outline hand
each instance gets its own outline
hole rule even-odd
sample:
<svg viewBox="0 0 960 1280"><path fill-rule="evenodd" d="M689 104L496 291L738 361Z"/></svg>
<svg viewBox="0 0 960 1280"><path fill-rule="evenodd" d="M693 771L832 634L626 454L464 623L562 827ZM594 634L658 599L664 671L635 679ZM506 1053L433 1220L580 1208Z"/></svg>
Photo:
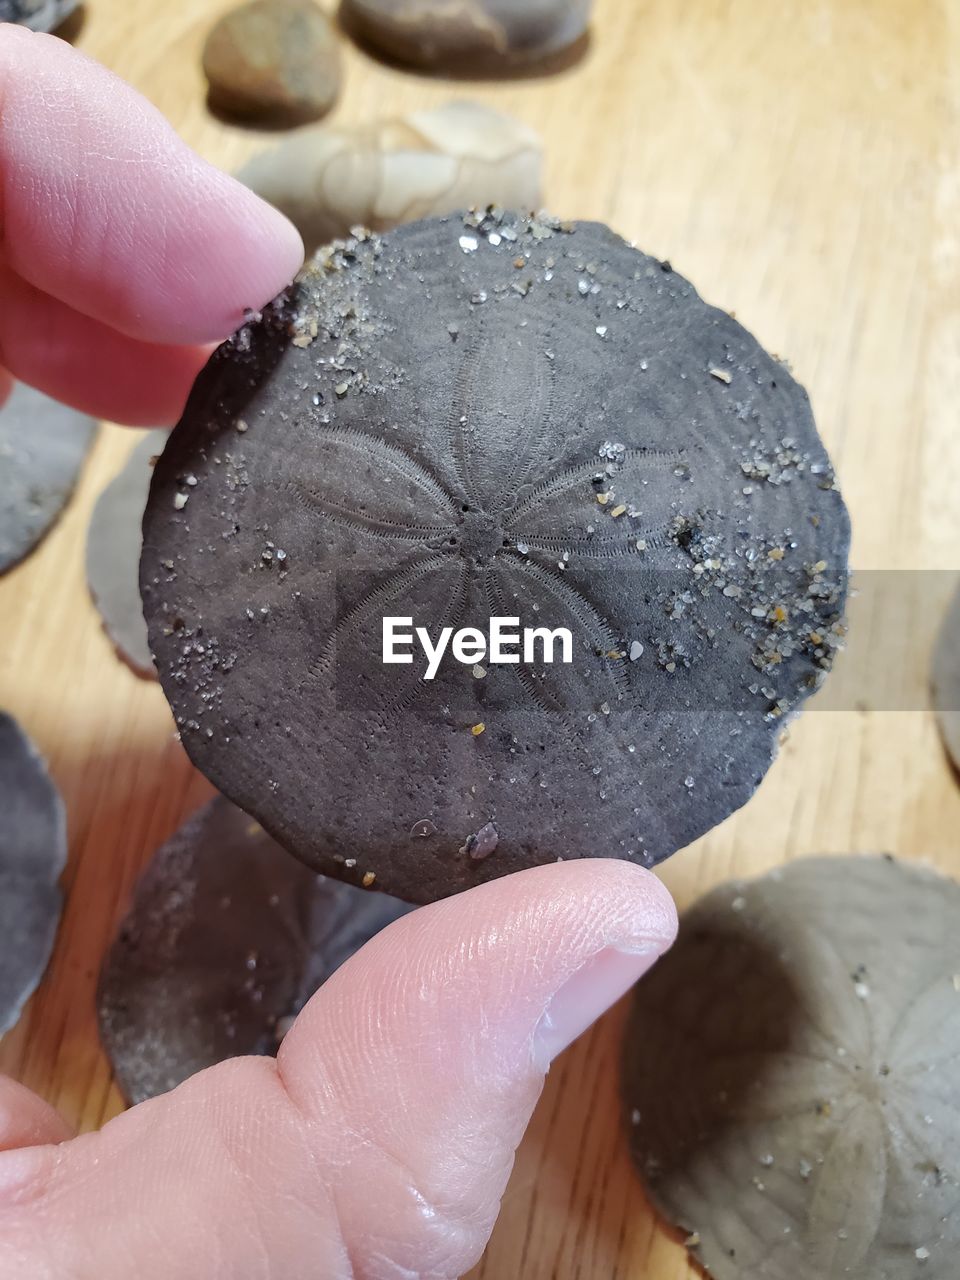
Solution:
<svg viewBox="0 0 960 1280"><path fill-rule="evenodd" d="M192 382L214 344L241 325L245 308L258 309L290 281L303 261L303 246L292 224L248 190L189 151L155 109L115 77L59 40L4 23L0 28L0 383L9 383L2 370L97 417L139 425L168 425L177 420Z"/></svg>
<svg viewBox="0 0 960 1280"><path fill-rule="evenodd" d="M207 1070L169 1094L133 1108L96 1133L66 1141L62 1120L24 1089L0 1078L0 1277L5 1280L435 1280L458 1277L478 1259L492 1228L514 1156L552 1058L634 983L672 941L676 922L671 900L655 877L630 864L605 860L556 863L505 877L402 917L364 947L319 989L284 1040L277 1059L241 1057Z"/></svg>
<svg viewBox="0 0 960 1280"><path fill-rule="evenodd" d="M200 1074L172 1093L132 1109L95 1133L72 1139L58 1114L22 1087L0 1076L0 1280L392 1280L459 1276L479 1257L494 1222L513 1157L553 1057L630 987L670 944L677 926L673 903L653 875L626 863L592 860L540 866L421 909L390 926L337 972L309 1002L274 1059L238 1058ZM301 247L293 228L244 189L188 152L151 108L112 76L55 40L0 27L0 175L4 224L0 273L0 362L14 374L94 414L134 423L175 419L209 341L223 337L285 284L301 263Z"/></svg>

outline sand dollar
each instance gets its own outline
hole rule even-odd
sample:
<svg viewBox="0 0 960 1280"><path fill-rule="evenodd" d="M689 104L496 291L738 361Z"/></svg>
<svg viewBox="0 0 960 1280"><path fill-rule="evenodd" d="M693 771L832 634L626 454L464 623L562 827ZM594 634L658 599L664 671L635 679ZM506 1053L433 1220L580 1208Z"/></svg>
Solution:
<svg viewBox="0 0 960 1280"><path fill-rule="evenodd" d="M94 435L96 424L94 420L53 400L25 384L17 383L0 410L0 573L16 564L37 545L57 518L69 499Z"/></svg>
<svg viewBox="0 0 960 1280"><path fill-rule="evenodd" d="M728 883L708 894L683 916L677 945L636 988L625 1052L623 1090L632 1150L655 1203L670 1222L691 1233L689 1245L716 1280L900 1280L912 1276L947 1280L955 1274L960 1225L955 1210L960 1190L956 1100L960 1093L960 886L920 867L880 856L804 859L754 881Z"/></svg>
<svg viewBox="0 0 960 1280"><path fill-rule="evenodd" d="M15 1023L24 1004L39 983L50 956L62 908L62 897L57 883L67 856L65 820L61 799L38 752L12 717L0 712L0 1035Z"/></svg>
<svg viewBox="0 0 960 1280"><path fill-rule="evenodd" d="M294 1017L324 980L374 934L409 909L401 902L318 876L277 846L254 820L220 797L197 813L157 851L137 885L134 899L102 968L98 996L101 1034L121 1089L132 1104L169 1090L196 1072L231 1056L275 1053L286 1021Z"/></svg>
<svg viewBox="0 0 960 1280"><path fill-rule="evenodd" d="M653 865L721 820L751 795L770 763L783 723L820 680L841 637L849 524L802 388L732 317L705 304L687 281L601 226L501 215L429 220L321 254L295 287L221 349L205 369L155 471L145 519L141 587L156 665L188 753L213 782L317 870L344 875L344 856L356 859L354 876L410 900L427 900L534 863L600 854ZM492 617L514 618L519 632L567 632L552 661L536 642L529 662L461 661L449 651L433 679L420 652L406 665L383 663L384 618L409 617L435 639L441 631L489 633ZM491 825L498 836L490 857L469 857L470 838Z"/></svg>

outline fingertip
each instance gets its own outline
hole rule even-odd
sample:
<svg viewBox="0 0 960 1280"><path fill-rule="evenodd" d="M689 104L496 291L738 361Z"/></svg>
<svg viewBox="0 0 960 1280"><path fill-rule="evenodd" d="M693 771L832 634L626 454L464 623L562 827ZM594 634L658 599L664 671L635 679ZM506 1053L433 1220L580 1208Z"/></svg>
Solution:
<svg viewBox="0 0 960 1280"><path fill-rule="evenodd" d="M0 33L0 86L4 106L0 121L0 166L5 262L24 280L72 308L143 342L190 345L223 340L242 323L245 310L258 310L288 284L303 262L303 244L292 223L243 185L203 160L178 137L159 111L109 71L57 39Z"/></svg>
<svg viewBox="0 0 960 1280"><path fill-rule="evenodd" d="M31 1090L8 1077L0 1076L0 1153L29 1146L63 1142L72 1136L69 1126L56 1110Z"/></svg>
<svg viewBox="0 0 960 1280"><path fill-rule="evenodd" d="M630 902L639 926L638 933L661 953L669 948L675 940L678 927L678 911L672 895L656 874L647 868L620 859L596 859L592 864L601 867L609 879L603 891L614 896L622 892L625 904ZM591 859L578 864L587 874Z"/></svg>
<svg viewBox="0 0 960 1280"><path fill-rule="evenodd" d="M673 943L677 928L677 908L667 888L652 871L623 859L590 857L548 863L506 876L469 891L469 895L480 909L499 912L535 909L539 917L538 928L557 927L561 932L569 926L571 912L578 917L578 933L589 928L606 939L606 944L625 951L654 949L665 950ZM468 895L462 894L455 901L464 901Z"/></svg>
<svg viewBox="0 0 960 1280"><path fill-rule="evenodd" d="M551 1060L629 989L671 944L676 928L676 909L662 884L648 871L616 860L584 859L540 866L497 879L420 909L392 923L328 979L302 1013L281 1046L277 1067L287 1092L312 1129L326 1133L343 1124L361 1149L350 1169L360 1186L377 1186L387 1230L371 1234L363 1197L338 1199L342 1229L362 1262L388 1255L399 1267L436 1266L439 1274L459 1274L474 1262L495 1216L517 1144L533 1110ZM418 1212L413 1190L430 1205L443 1204L445 1212L428 1224ZM399 1169L391 1155L404 1153Z"/></svg>
<svg viewBox="0 0 960 1280"><path fill-rule="evenodd" d="M220 229L202 241L184 246L185 259L180 263L165 263L164 268L175 278L182 274L182 295L190 294L190 277L205 272L206 293L195 298L192 312L185 311L174 318L172 328L178 342L216 343L238 330L250 312L259 311L291 283L304 263L305 251L301 235L286 216L229 175L201 161L202 176L198 184L197 207L184 215L185 222L193 219L203 225L220 221ZM169 279L164 279L161 292L169 288Z"/></svg>

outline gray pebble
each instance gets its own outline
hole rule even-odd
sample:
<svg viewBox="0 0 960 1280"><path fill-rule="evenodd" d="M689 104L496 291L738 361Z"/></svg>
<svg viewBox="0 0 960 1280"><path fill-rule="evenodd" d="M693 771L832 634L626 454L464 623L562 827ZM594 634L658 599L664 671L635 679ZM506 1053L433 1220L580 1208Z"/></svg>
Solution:
<svg viewBox="0 0 960 1280"><path fill-rule="evenodd" d="M203 68L209 84L211 106L228 114L278 123L302 123L320 118L331 108L338 94L340 82L340 58L338 37L328 18L312 0L252 0L223 15L208 35L203 52Z"/></svg>
<svg viewBox="0 0 960 1280"><path fill-rule="evenodd" d="M481 71L530 63L566 49L584 35L589 21L593 0L466 0L344 0L343 11L347 24L354 33L386 56L424 68Z"/></svg>

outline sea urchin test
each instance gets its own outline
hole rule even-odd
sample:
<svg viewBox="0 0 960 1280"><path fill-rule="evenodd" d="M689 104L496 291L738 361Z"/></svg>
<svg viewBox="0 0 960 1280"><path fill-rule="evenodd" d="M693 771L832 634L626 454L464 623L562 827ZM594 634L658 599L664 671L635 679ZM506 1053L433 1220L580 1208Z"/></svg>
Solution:
<svg viewBox="0 0 960 1280"><path fill-rule="evenodd" d="M709 829L749 798L768 768L784 721L821 680L841 639L849 521L801 387L734 319L709 305L668 265L641 254L604 226L498 213L434 219L336 244L316 257L293 286L213 355L156 467L145 517L141 585L152 650L186 750L217 787L312 867L417 902L536 863L581 856L620 856L650 866ZM516 619L515 635L541 630L558 637L550 662L541 643L518 662L461 661L475 632L489 645L492 619ZM383 662L385 618L449 639L430 680L422 653L409 663Z"/></svg>
<svg viewBox="0 0 960 1280"><path fill-rule="evenodd" d="M157 850L136 886L133 900L102 966L97 997L101 1035L118 1084L128 1101L134 1104L172 1089L199 1071L233 1056L275 1053L285 1030L320 985L367 940L409 909L393 899L316 875L277 846L257 823L221 797L214 798Z"/></svg>
<svg viewBox="0 0 960 1280"><path fill-rule="evenodd" d="M0 1036L16 1022L24 1005L40 981L51 953L62 909L62 896L57 882L68 856L63 802L35 746L9 714L0 711Z"/></svg>
<svg viewBox="0 0 960 1280"><path fill-rule="evenodd" d="M689 1234L685 1242L712 1280L955 1280L960 1227L957 1212L957 1104L960 1076L960 886L923 866L876 856L803 858L757 879L723 884L699 900L682 918L675 948L637 986L624 1050L623 1091L631 1147L655 1207Z"/></svg>

